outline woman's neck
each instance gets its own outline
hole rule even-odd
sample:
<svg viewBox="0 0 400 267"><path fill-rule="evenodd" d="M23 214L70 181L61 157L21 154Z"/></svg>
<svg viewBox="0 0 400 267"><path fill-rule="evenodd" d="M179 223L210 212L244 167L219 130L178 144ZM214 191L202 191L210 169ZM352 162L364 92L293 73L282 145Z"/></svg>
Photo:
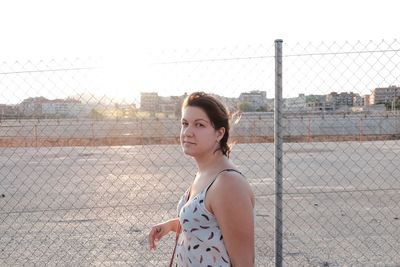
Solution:
<svg viewBox="0 0 400 267"><path fill-rule="evenodd" d="M200 158L195 158L199 174L203 174L208 173L208 172L213 173L222 167L222 166L227 165L227 160L228 160L226 156L221 153L223 152L217 151L210 156L210 155Z"/></svg>

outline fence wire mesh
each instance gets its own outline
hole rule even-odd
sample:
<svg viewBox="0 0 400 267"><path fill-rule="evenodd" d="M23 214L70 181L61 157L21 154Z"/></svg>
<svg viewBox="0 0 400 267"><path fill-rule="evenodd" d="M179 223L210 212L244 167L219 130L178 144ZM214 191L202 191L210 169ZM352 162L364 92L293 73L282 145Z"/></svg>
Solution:
<svg viewBox="0 0 400 267"><path fill-rule="evenodd" d="M306 94L286 99L287 114L284 120L286 142L284 146L284 236L285 264L290 265L347 266L395 266L399 264L399 207L398 203L399 187L399 111L399 68L400 58L398 41L388 42L382 41L378 43L368 42L296 45L284 47L284 95L302 91ZM295 140L299 137L303 139L299 142Z"/></svg>
<svg viewBox="0 0 400 267"><path fill-rule="evenodd" d="M236 142L231 157L249 181L256 196L256 266L274 266L274 113L274 44L267 46L229 48L167 52L149 56L151 63L134 70L129 62L119 65L117 71L104 67L105 61L97 59L69 59L34 62L4 62L0 64L0 260L1 266L44 265L56 266L87 265L110 266L166 266L172 253L173 235L161 241L156 252L148 251L147 234L152 224L175 217L177 201L190 184L196 170L194 162L182 154L179 144L180 105L186 93L201 90L218 95L235 114L231 140ZM400 126L400 42L357 42L283 45L283 207L283 262L285 266L395 266L399 264L400 184L399 180Z"/></svg>

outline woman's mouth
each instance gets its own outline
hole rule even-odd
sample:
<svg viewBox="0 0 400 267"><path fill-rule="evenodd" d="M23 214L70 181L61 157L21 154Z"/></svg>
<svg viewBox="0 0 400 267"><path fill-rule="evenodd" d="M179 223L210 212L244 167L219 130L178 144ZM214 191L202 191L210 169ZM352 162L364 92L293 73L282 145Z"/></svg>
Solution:
<svg viewBox="0 0 400 267"><path fill-rule="evenodd" d="M195 143L194 142L184 141L183 144L195 145Z"/></svg>

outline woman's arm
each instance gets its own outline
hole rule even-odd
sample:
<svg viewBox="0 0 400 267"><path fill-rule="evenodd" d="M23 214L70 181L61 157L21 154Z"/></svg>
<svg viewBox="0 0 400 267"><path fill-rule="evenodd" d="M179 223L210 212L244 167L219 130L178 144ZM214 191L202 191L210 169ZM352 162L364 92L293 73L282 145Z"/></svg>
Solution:
<svg viewBox="0 0 400 267"><path fill-rule="evenodd" d="M220 175L208 192L206 200L206 206L209 205L210 210L215 216L219 224L229 256L233 266L237 267L246 266L244 267L254 266L255 251L254 230L254 217L253 213L254 205L254 196L249 184L243 177L236 173L231 172L227 172Z"/></svg>
<svg viewBox="0 0 400 267"><path fill-rule="evenodd" d="M176 232L178 230L179 220L178 218L174 218L165 222L155 225L151 228L148 238L150 250L155 250L156 248L156 242L160 240L162 237L166 235L172 231Z"/></svg>

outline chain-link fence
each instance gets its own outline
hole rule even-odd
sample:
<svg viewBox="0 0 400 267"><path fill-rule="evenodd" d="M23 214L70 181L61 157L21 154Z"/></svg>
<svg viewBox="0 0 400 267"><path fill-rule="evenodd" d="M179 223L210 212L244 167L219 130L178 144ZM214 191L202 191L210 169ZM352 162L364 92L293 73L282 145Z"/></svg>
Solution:
<svg viewBox="0 0 400 267"><path fill-rule="evenodd" d="M306 136L301 142L287 142L284 146L284 194L283 198L284 228L284 262L288 265L346 266L396 266L400 264L399 247L399 177L400 120L399 107L394 105L399 99L400 55L399 51L400 45L398 41L388 42L382 41L377 43L371 42L296 45L284 47L283 94L290 94L290 90L306 93L295 99L287 99L285 103L300 101L298 98L306 100L306 111L300 111L303 107L293 107L294 114L284 122L284 136ZM318 100L319 95L324 95L325 101Z"/></svg>
<svg viewBox="0 0 400 267"><path fill-rule="evenodd" d="M236 142L231 157L251 184L256 196L256 266L271 266L275 264L275 226L274 126L275 67L274 49L272 45L169 52L148 56L153 62L129 73L130 64L126 62L121 72L104 67L104 61L95 59L55 60L36 62L2 62L0 69L0 266L40 265L61 266L81 265L130 266L166 266L172 251L173 235L161 241L156 252L148 251L147 234L152 224L175 217L177 200L190 184L196 170L194 162L182 154L179 144L180 105L186 93L201 90L218 95L234 113L232 139ZM283 43L283 99L282 103L283 169L283 265L288 266L395 266L400 265L400 219L399 191L400 163L400 42L367 42L294 45Z"/></svg>

